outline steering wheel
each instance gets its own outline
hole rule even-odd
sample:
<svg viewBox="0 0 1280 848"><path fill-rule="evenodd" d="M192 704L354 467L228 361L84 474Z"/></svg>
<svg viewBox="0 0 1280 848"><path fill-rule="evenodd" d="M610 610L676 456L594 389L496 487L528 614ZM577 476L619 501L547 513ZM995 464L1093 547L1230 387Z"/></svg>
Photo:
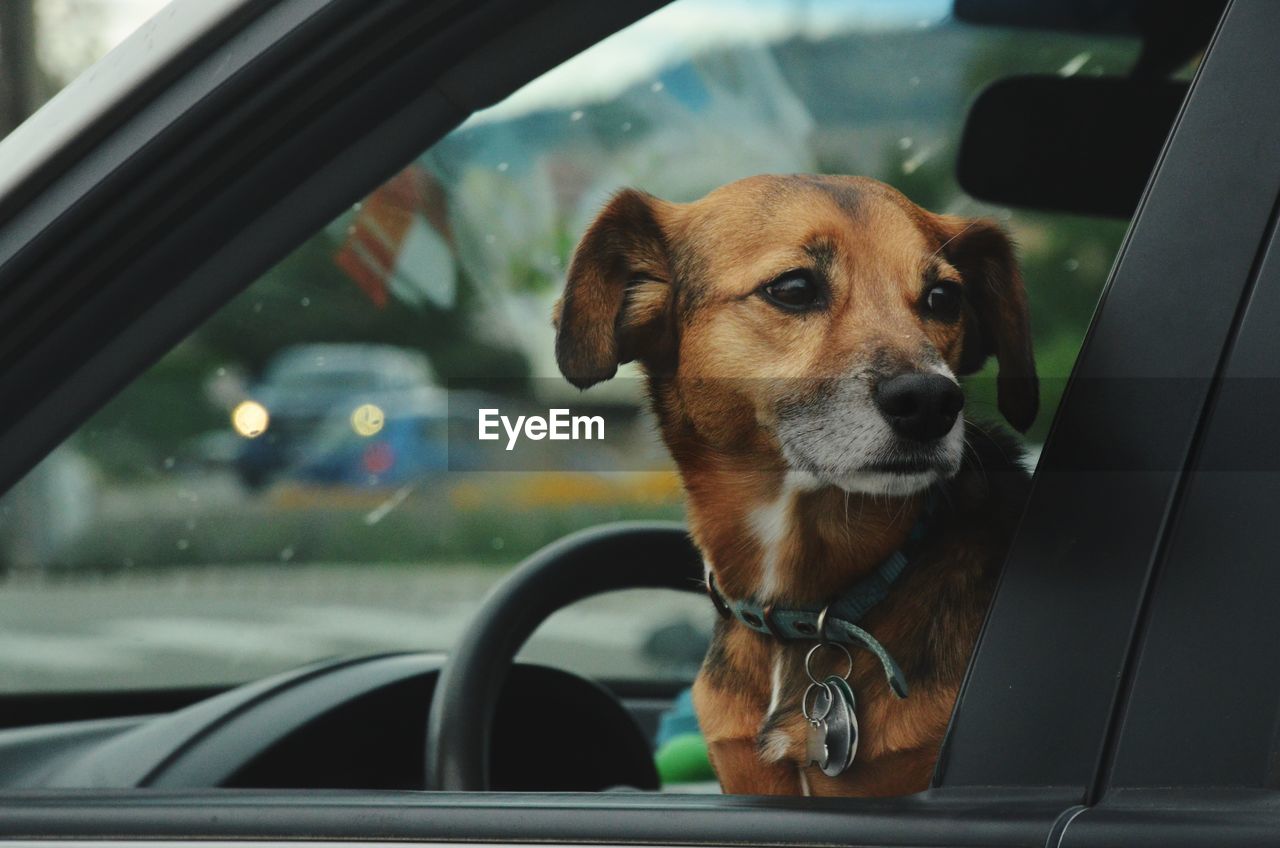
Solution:
<svg viewBox="0 0 1280 848"><path fill-rule="evenodd" d="M489 789L490 733L498 697L518 651L540 624L555 611L576 601L605 592L631 588L665 588L703 592L703 564L683 525L672 522L618 522L575 533L546 547L527 558L486 598L442 669L427 721L425 784L428 789L452 791L483 791Z"/></svg>

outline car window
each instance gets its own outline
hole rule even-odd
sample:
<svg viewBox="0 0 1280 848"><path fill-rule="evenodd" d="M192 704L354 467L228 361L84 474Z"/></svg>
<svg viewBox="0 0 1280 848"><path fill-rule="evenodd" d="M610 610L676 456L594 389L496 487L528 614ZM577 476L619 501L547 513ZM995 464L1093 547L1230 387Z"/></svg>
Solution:
<svg viewBox="0 0 1280 848"><path fill-rule="evenodd" d="M474 116L298 247L122 392L0 500L0 692L86 690L236 683L323 657L399 649L448 649L486 592L519 559L574 530L620 519L682 519L681 489L631 371L582 395L555 370L551 314L575 243L604 201L625 185L681 202L748 174L801 172L863 174L887 181L930 210L999 218L1015 235L1031 299L1045 410L1028 438L1032 449L1043 439L1123 232L1124 222L988 207L966 196L955 183L955 158L966 107L987 82L1015 73L1096 74L1123 72L1138 54L1132 40L971 27L953 21L944 0L676 1ZM687 682L698 667L715 614L704 596L638 590L589 600L557 613L534 639L525 655L599 678ZM977 380L971 406L994 409L990 381ZM536 418L577 438L536 437L526 424Z"/></svg>

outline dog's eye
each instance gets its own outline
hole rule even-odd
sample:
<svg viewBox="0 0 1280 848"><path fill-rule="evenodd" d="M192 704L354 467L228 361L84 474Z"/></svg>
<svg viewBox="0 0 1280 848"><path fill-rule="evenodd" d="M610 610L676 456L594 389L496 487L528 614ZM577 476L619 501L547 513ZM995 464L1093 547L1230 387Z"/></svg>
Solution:
<svg viewBox="0 0 1280 848"><path fill-rule="evenodd" d="M792 270L762 287L761 292L766 299L775 305L791 311L807 311L820 305L821 295L817 283L806 273Z"/></svg>
<svg viewBox="0 0 1280 848"><path fill-rule="evenodd" d="M935 284L926 291L923 304L927 315L932 318L949 323L955 322L960 316L962 301L962 290L958 284L950 281L944 281Z"/></svg>

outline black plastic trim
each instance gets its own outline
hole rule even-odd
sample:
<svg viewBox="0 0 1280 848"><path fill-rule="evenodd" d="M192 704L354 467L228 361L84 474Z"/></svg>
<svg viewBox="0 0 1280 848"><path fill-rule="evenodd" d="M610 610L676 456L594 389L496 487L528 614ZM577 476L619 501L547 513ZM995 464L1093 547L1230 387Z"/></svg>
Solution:
<svg viewBox="0 0 1280 848"><path fill-rule="evenodd" d="M131 91L88 125L68 144L56 150L33 172L16 184L0 198L0 225L69 170L130 119L176 82L195 69L216 50L279 4L283 0L250 0L222 19L195 42L175 54L151 74L142 85Z"/></svg>
<svg viewBox="0 0 1280 848"><path fill-rule="evenodd" d="M164 689L60 692L7 694L0 696L0 730L52 723L119 718L165 713L186 707L227 690L226 686Z"/></svg>
<svg viewBox="0 0 1280 848"><path fill-rule="evenodd" d="M1259 245L1267 232L1280 178L1280 159L1259 155L1273 149L1276 106L1271 88L1280 60L1265 36L1277 7L1265 2L1238 1L1229 8L1180 115L1122 249L1041 458L1031 497L960 699L937 775L941 786L1036 785L1075 787L1082 802L1095 784L1120 696L1136 624L1151 579L1153 563L1242 298L1247 291Z"/></svg>
<svg viewBox="0 0 1280 848"><path fill-rule="evenodd" d="M316 679L325 679L346 667L370 662L377 658L355 659L319 662L246 684L190 706L182 710L157 718L112 738L62 766L50 774L45 785L50 787L101 788L135 787L148 784L226 724L264 704L271 703L292 689Z"/></svg>
<svg viewBox="0 0 1280 848"><path fill-rule="evenodd" d="M1037 791L1015 792L936 791L919 796L891 799L764 798L740 796L657 795L640 793L571 794L291 792L231 790L197 793L156 792L124 792L83 794L26 792L0 796L0 837L248 838L420 840L514 843L571 843L773 846L968 846L1040 848L1066 802L1060 793Z"/></svg>
<svg viewBox="0 0 1280 848"><path fill-rule="evenodd" d="M1272 151L1280 148L1280 110L1273 100L1257 108L1270 122L1271 137L1257 146L1271 162L1247 162L1250 170L1276 182L1270 236L1257 253L1252 284L1235 317L1236 334L1223 358L1179 505L1167 535L1135 659L1107 784L1118 787L1171 786L1278 787L1277 729L1280 725L1280 679L1270 671L1280 663L1280 637L1275 610L1280 604L1280 574L1275 567L1275 503L1280 494L1280 449L1268 434L1280 412L1280 372L1276 325L1280 312L1280 165ZM1280 26L1280 7L1266 3L1254 10L1253 27ZM1271 50L1255 73L1280 73L1280 62Z"/></svg>
<svg viewBox="0 0 1280 848"><path fill-rule="evenodd" d="M1123 791L1110 796L1104 804L1089 809L1074 818L1064 832L1060 845L1064 848L1149 848L1251 848L1276 844L1280 826L1280 794L1252 789L1201 790L1181 790Z"/></svg>

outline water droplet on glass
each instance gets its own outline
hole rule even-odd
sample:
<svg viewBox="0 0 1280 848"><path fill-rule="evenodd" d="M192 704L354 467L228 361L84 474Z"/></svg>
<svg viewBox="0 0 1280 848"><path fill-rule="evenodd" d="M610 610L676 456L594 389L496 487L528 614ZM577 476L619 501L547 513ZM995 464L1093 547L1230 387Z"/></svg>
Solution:
<svg viewBox="0 0 1280 848"><path fill-rule="evenodd" d="M903 137L898 140L898 148L904 151L910 149L913 143L913 139L909 137Z"/></svg>
<svg viewBox="0 0 1280 848"><path fill-rule="evenodd" d="M510 166L508 162L502 162L497 165L497 170L500 172L506 172Z"/></svg>
<svg viewBox="0 0 1280 848"><path fill-rule="evenodd" d="M175 457L170 456L163 459L163 465L166 470L170 470L174 468L176 461Z"/></svg>
<svg viewBox="0 0 1280 848"><path fill-rule="evenodd" d="M903 162L901 167L904 174L910 175L919 169L932 155L932 151L927 148L917 151Z"/></svg>
<svg viewBox="0 0 1280 848"><path fill-rule="evenodd" d="M301 307L309 307L310 303L310 299L307 297L303 297L300 301Z"/></svg>
<svg viewBox="0 0 1280 848"><path fill-rule="evenodd" d="M570 115L570 120L573 122L579 121L584 116L584 112L581 110L574 110Z"/></svg>
<svg viewBox="0 0 1280 848"><path fill-rule="evenodd" d="M1091 52L1087 51L1083 51L1072 58L1059 68L1058 74L1063 77L1069 77L1074 75L1084 68L1092 56Z"/></svg>
<svg viewBox="0 0 1280 848"><path fill-rule="evenodd" d="M501 537L494 537L491 541L491 545L495 550L499 550L503 549L505 545L505 540Z"/></svg>
<svg viewBox="0 0 1280 848"><path fill-rule="evenodd" d="M177 540L176 546L178 550L187 550L189 547L189 540L184 538Z"/></svg>
<svg viewBox="0 0 1280 848"><path fill-rule="evenodd" d="M621 131L625 133L626 132L630 132L632 128L632 123L628 121L629 122L624 122L621 126Z"/></svg>
<svg viewBox="0 0 1280 848"><path fill-rule="evenodd" d="M660 92L665 88L664 83L660 81L656 81L650 86L650 90L655 93Z"/></svg>
<svg viewBox="0 0 1280 848"><path fill-rule="evenodd" d="M280 551L279 556L280 560L284 562L288 562L294 557L295 553L293 546L288 546Z"/></svg>
<svg viewBox="0 0 1280 848"><path fill-rule="evenodd" d="M1074 272L1078 270L1080 266L1080 264L1078 260L1074 258L1069 258L1064 263L1064 268L1069 272Z"/></svg>

